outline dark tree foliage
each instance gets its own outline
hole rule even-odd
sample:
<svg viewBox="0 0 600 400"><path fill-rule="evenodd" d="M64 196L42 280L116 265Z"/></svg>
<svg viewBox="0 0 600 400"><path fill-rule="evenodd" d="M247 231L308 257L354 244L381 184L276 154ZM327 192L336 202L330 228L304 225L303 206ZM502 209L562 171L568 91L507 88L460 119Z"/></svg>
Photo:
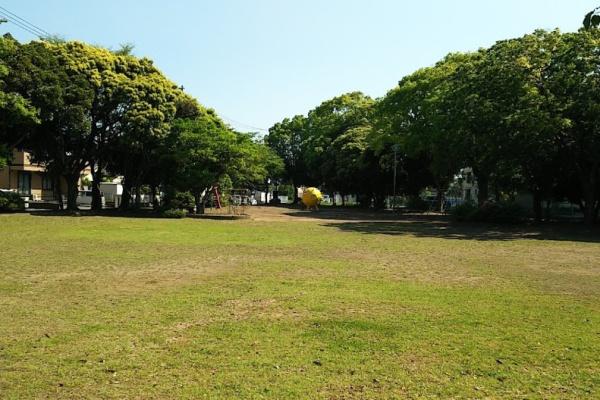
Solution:
<svg viewBox="0 0 600 400"><path fill-rule="evenodd" d="M584 29L588 30L591 29L598 28L600 25L600 6L587 14L586 15L583 22Z"/></svg>
<svg viewBox="0 0 600 400"><path fill-rule="evenodd" d="M466 54L451 54L433 66L419 70L403 79L381 99L373 100L358 92L346 94L324 102L304 116L298 116L274 125L266 141L285 160L286 176L294 185L319 185L326 190L358 195L364 205L383 206L382 199L392 194L394 185L398 194L416 197L426 186L437 189L439 210L443 209L445 193L461 169L472 168L478 185L478 202L481 207L488 202L514 199L518 192L526 190L532 194L532 209L537 220L544 218L543 201L566 200L579 204L588 224L597 220L600 207L600 96L600 30L595 29L600 23L598 8L586 17L585 28L575 33L562 34L558 31L538 31L520 38L500 41L489 48ZM395 165L397 170L395 184L391 172Z"/></svg>
<svg viewBox="0 0 600 400"><path fill-rule="evenodd" d="M225 179L232 185L249 185L281 172L281 161L270 149L250 135L235 132L221 121L213 110L206 109L161 73L149 59L135 57L131 54L132 46L124 46L116 52L82 43L59 40L35 41L22 45L7 35L0 42L0 168L5 164L12 148L19 146L28 149L36 161L43 165L54 178L59 192L62 180L67 182L67 208L76 211L81 171L88 167L92 174L93 209L102 208L100 185L106 175L123 177L124 191L120 208L140 207L142 191L149 190L153 195L171 188L184 192L190 191L198 196Z"/></svg>

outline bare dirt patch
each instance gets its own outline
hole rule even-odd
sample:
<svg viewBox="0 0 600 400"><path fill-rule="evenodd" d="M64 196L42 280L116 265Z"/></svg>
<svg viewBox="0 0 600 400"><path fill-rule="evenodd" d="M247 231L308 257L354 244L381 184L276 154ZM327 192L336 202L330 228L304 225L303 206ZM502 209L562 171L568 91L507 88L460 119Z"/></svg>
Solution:
<svg viewBox="0 0 600 400"><path fill-rule="evenodd" d="M415 217L410 214L403 214L387 211L371 211L358 209L326 207L316 211L312 211L304 210L299 207L267 207L259 206L257 207L247 207L246 212L254 221L277 222L285 222L296 221L307 222L311 221L330 222L380 222L401 221L408 222ZM433 213L420 215L418 217L434 221L436 220L441 222L447 219L443 215Z"/></svg>

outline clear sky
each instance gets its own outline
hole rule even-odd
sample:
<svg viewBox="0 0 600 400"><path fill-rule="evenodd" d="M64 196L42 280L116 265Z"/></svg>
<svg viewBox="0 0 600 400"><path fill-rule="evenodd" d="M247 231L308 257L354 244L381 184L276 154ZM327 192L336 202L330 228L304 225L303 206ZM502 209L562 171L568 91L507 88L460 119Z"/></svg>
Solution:
<svg viewBox="0 0 600 400"><path fill-rule="evenodd" d="M266 129L284 117L304 113L325 100L345 92L359 90L374 97L382 96L405 75L419 68L433 64L449 52L475 50L501 39L520 36L539 28L573 31L578 29L586 12L600 5L600 0L240 0L110 0L92 1L70 0L0 0L1 6L53 34L113 48L128 42L135 44L135 55L151 57L170 79L183 86L203 104L213 108L232 125L241 130L252 131L253 127ZM32 35L11 24L1 24L0 33L10 30L21 41L32 40Z"/></svg>

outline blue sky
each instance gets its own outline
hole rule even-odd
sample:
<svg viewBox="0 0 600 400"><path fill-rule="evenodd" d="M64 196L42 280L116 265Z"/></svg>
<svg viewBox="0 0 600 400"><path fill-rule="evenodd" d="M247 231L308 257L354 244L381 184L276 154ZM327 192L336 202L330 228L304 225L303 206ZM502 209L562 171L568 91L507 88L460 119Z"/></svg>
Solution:
<svg viewBox="0 0 600 400"><path fill-rule="evenodd" d="M151 57L169 78L182 85L203 104L213 108L232 125L242 130L268 129L271 125L287 116L304 113L325 100L345 92L359 90L374 97L382 96L405 75L419 68L433 64L449 52L475 50L492 44L497 40L519 36L539 28L573 31L578 29L585 13L600 4L600 0L352 0L223 0L217 1L193 0L112 0L92 1L70 0L0 0L1 6L50 32L61 36L113 48L128 42L135 44L135 55ZM32 40L30 34L10 24L1 24L0 32L10 31L22 41Z"/></svg>

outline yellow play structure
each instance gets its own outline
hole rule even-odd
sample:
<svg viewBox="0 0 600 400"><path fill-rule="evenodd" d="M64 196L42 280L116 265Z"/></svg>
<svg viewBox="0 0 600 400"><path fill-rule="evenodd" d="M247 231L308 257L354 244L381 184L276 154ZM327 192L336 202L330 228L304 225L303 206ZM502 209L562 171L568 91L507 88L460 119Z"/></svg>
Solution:
<svg viewBox="0 0 600 400"><path fill-rule="evenodd" d="M302 197L302 202L306 207L308 209L318 209L318 205L322 202L323 196L319 189L311 187L304 190Z"/></svg>

